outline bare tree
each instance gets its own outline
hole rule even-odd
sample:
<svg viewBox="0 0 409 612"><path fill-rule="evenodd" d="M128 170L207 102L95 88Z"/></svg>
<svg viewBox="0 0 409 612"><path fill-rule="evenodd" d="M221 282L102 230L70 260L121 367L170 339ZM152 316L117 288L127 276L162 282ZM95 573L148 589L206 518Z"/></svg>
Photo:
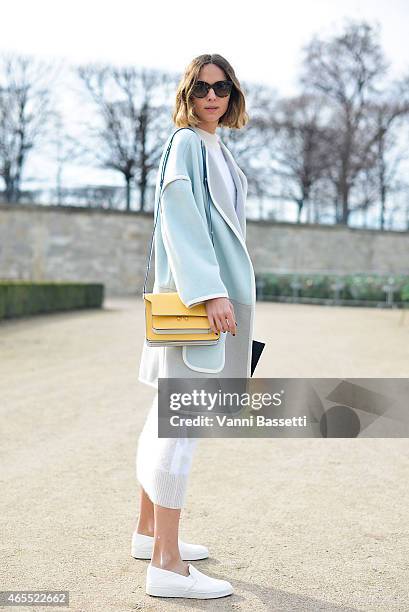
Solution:
<svg viewBox="0 0 409 612"><path fill-rule="evenodd" d="M67 126L65 121L62 115L59 111L55 111L52 123L52 131L44 149L45 154L56 162L55 187L48 190L53 199L53 203L59 205L63 205L64 201L64 192L65 194L63 175L65 163L76 161L80 156L78 149L78 144L76 140L70 133L70 126Z"/></svg>
<svg viewBox="0 0 409 612"><path fill-rule="evenodd" d="M40 145L47 134L53 114L51 95L51 88L53 80L56 75L52 66L42 61L35 60L30 56L7 53L0 56L0 175L4 182L5 188L4 196L6 201L13 203L19 202L21 194L21 183L24 169L28 156Z"/></svg>
<svg viewBox="0 0 409 612"><path fill-rule="evenodd" d="M323 178L328 167L327 146L328 133L324 108L318 96L305 94L289 99L283 99L278 102L271 120L271 125L275 135L272 157L274 161L274 173L280 178L280 198L286 200L295 202L297 206L297 223L301 222L301 216L304 209L310 206L312 189L317 182Z"/></svg>
<svg viewBox="0 0 409 612"><path fill-rule="evenodd" d="M398 171L402 161L408 158L408 154L401 149L407 144L399 141L399 128L402 128L409 115L409 96L408 91L409 77L395 84L393 90L388 97L372 105L370 109L375 123L377 137L374 143L374 166L376 170L378 197L380 204L379 228L384 230L387 201L389 194L398 191L400 183L398 176Z"/></svg>
<svg viewBox="0 0 409 612"><path fill-rule="evenodd" d="M170 110L166 100L167 94L166 87L174 83L174 78L165 73L149 69L140 69L132 67L114 67L107 65L88 64L77 69L77 73L89 93L98 112L98 117L95 125L87 126L91 139L91 145L83 149L90 152L100 166L120 172L124 176L126 187L126 209L131 210L131 186L134 180L139 188L141 210L145 209L146 200L145 196L150 173L157 168L166 134L170 126Z"/></svg>
<svg viewBox="0 0 409 612"><path fill-rule="evenodd" d="M332 146L333 163L331 177L336 188L337 200L340 209L337 215L338 222L347 224L351 208L351 191L360 172L367 167L373 144L377 138L376 129L369 129L367 114L369 102L375 99L382 79L386 72L387 66L379 40L378 30L366 23L349 21L346 25L343 33L324 41L316 37L306 46L301 81L307 91L316 91L324 97L334 112Z"/></svg>

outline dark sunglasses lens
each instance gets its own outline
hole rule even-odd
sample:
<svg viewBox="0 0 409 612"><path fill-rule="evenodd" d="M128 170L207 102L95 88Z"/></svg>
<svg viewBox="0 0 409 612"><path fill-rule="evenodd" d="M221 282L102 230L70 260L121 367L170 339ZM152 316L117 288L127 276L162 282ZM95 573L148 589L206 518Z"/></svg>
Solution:
<svg viewBox="0 0 409 612"><path fill-rule="evenodd" d="M204 82L199 82L194 85L192 92L194 96L201 98L206 96L207 94L207 88Z"/></svg>
<svg viewBox="0 0 409 612"><path fill-rule="evenodd" d="M232 84L227 81L220 81L214 85L214 88L216 95L224 97L228 95L231 91L232 87Z"/></svg>

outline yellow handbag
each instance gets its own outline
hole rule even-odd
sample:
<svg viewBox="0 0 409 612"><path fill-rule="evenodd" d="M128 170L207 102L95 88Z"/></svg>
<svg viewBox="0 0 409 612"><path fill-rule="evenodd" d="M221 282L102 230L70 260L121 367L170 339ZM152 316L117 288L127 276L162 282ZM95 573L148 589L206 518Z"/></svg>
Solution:
<svg viewBox="0 0 409 612"><path fill-rule="evenodd" d="M220 337L220 332L212 332L204 303L200 303L188 308L182 301L177 292L146 293L146 285L152 253L154 234L160 208L160 200L166 165L173 138L179 129L192 129L190 128L179 128L173 134L164 157L164 163L162 168L159 193L159 199L155 221L150 244L150 250L144 284L143 293L145 308L145 322L146 326L145 341L148 346L173 346L196 345L209 345L218 344ZM205 151L202 140L201 142L203 161L205 187L208 193ZM214 245L209 198L209 194L207 199L210 222L210 232L212 241Z"/></svg>
<svg viewBox="0 0 409 612"><path fill-rule="evenodd" d="M146 343L150 346L210 345L218 342L220 334L211 330L209 321L204 303L187 308L181 300L177 292L166 292L162 293L149 293L144 295L145 303L146 335Z"/></svg>

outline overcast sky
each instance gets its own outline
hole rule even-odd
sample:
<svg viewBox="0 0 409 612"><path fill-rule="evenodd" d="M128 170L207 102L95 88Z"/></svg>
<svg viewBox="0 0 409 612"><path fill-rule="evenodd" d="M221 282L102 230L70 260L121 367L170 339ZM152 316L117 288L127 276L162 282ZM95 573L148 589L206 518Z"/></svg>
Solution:
<svg viewBox="0 0 409 612"><path fill-rule="evenodd" d="M301 47L315 33L329 31L339 26L344 17L362 18L381 23L383 46L397 73L409 68L409 2L405 0L286 0L279 2L252 0L247 2L212 0L200 3L189 0L166 1L116 0L109 2L105 0L14 0L2 3L0 49L33 53L45 58L60 57L75 62L97 60L162 68L181 73L194 56L204 53L219 53L225 56L233 66L239 79L264 82L276 87L283 95L294 92Z"/></svg>

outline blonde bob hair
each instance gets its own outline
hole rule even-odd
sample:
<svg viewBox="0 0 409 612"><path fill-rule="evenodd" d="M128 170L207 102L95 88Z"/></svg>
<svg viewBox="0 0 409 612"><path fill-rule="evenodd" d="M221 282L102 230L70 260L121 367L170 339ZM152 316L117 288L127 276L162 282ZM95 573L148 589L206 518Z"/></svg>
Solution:
<svg viewBox="0 0 409 612"><path fill-rule="evenodd" d="M193 59L188 66L179 83L176 94L176 100L172 118L176 127L185 127L192 126L197 127L200 121L199 117L195 114L191 93L194 85L198 79L201 68L207 64L214 64L223 70L227 78L233 82L233 87L230 96L228 107L226 111L219 120L219 126L239 129L245 126L249 120L245 105L245 98L239 82L232 67L226 59L218 54L203 54Z"/></svg>

